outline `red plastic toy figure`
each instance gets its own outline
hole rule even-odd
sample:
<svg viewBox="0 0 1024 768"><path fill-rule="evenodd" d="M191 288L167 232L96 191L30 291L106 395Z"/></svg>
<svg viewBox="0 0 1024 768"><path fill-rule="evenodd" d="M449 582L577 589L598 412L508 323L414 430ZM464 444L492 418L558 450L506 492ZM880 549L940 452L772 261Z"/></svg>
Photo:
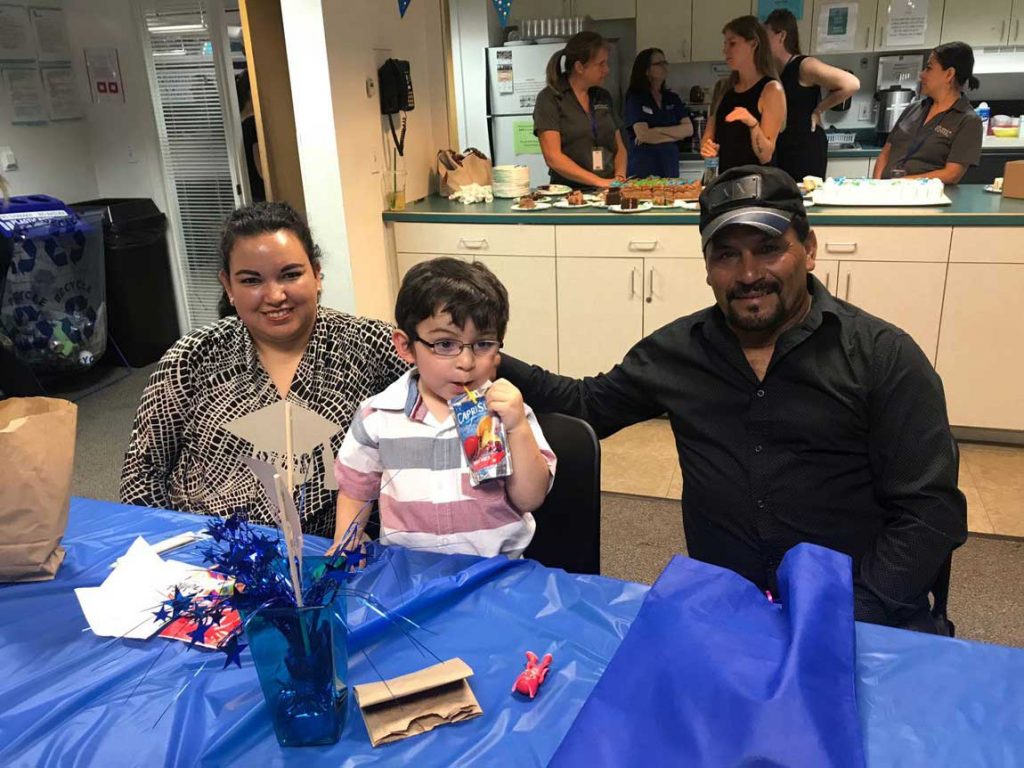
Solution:
<svg viewBox="0 0 1024 768"><path fill-rule="evenodd" d="M552 654L546 654L538 664L538 657L531 651L526 651L527 664L526 669L520 673L516 680L512 690L528 696L533 699L545 678L553 659Z"/></svg>

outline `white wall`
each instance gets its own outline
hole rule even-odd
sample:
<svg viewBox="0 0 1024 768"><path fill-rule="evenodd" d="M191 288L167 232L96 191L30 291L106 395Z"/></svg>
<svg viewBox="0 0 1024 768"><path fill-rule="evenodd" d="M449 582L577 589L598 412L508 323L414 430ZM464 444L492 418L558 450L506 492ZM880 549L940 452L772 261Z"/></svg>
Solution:
<svg viewBox="0 0 1024 768"><path fill-rule="evenodd" d="M407 198L414 200L426 197L437 184L432 180L437 149L449 146L446 78L442 40L441 0L419 0L411 3L404 18L399 17L397 3L374 0L347 0L343 2L323 2L324 17L338 160L340 165L349 254L357 313L391 320L396 279L393 251L381 215L383 204L382 174L391 155L391 140L380 112L377 91L368 96L366 80L376 81L378 67L389 57L410 61L416 106L409 114L404 159L399 161L408 174Z"/></svg>
<svg viewBox="0 0 1024 768"><path fill-rule="evenodd" d="M164 197L158 155L157 139L143 61L130 0L56 0L45 5L63 7L71 50L71 63L76 77L84 118L33 126L11 125L12 111L4 89L0 89L0 145L12 147L20 169L7 174L14 195L41 192L72 202L101 197L135 196L153 197L159 207L164 208ZM114 47L118 49L126 101L122 103L93 104L90 99L83 50L88 47ZM12 0L16 4L28 5L27 0ZM129 161L129 147L135 159Z"/></svg>

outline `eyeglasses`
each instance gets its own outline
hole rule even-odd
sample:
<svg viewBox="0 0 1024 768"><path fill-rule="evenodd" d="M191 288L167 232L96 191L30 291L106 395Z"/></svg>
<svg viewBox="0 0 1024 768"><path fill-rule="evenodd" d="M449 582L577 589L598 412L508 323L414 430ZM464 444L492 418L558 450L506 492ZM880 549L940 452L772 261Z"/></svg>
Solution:
<svg viewBox="0 0 1024 768"><path fill-rule="evenodd" d="M452 358L458 357L464 348L470 348L475 357L483 357L495 354L502 348L503 344L496 340L480 340L470 343L463 343L453 339L444 339L434 342L428 342L418 337L414 337L414 340L430 348L437 356Z"/></svg>

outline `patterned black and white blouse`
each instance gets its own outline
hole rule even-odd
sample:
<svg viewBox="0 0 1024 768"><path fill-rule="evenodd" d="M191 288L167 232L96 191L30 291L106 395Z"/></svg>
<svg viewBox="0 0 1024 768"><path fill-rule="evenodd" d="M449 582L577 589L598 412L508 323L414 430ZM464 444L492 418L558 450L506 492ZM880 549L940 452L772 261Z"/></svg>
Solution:
<svg viewBox="0 0 1024 768"><path fill-rule="evenodd" d="M260 362L247 328L234 316L197 330L181 338L162 358L143 394L123 466L120 491L122 503L222 516L237 508L245 508L254 522L273 524L269 502L254 474L241 460L251 456L281 467L285 458L274 453L256 452L252 444L222 428L225 423L280 401L279 393ZM288 400L342 426L331 440L332 456L322 457L323 447L295 456L296 477L304 479L294 490L305 533L331 537L334 531L336 493L324 486L324 467L331 468L354 413L362 400L385 389L409 368L394 352L391 326L380 321L357 317L320 307L310 341L294 377Z"/></svg>

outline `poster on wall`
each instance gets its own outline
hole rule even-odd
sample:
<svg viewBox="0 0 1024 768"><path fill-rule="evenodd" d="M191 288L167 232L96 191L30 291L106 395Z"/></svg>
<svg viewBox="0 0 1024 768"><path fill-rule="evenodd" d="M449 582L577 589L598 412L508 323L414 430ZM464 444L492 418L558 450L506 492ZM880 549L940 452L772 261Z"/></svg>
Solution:
<svg viewBox="0 0 1024 768"><path fill-rule="evenodd" d="M70 61L70 46L68 40L65 23L64 11L59 8L29 7L28 11L31 20L37 47L38 58L39 62L65 62Z"/></svg>
<svg viewBox="0 0 1024 768"><path fill-rule="evenodd" d="M12 114L11 123L16 124L35 124L47 122L47 113L44 93L38 69L34 66L29 67L8 67L3 70L3 85Z"/></svg>
<svg viewBox="0 0 1024 768"><path fill-rule="evenodd" d="M35 49L30 29L28 14L24 7L5 4L0 4L0 61L35 61Z"/></svg>
<svg viewBox="0 0 1024 768"><path fill-rule="evenodd" d="M804 0L758 0L758 19L764 21L771 12L777 10L789 10L797 20L803 19L804 5Z"/></svg>
<svg viewBox="0 0 1024 768"><path fill-rule="evenodd" d="M513 51L506 49L496 51L497 86L499 94L510 94L514 92L513 55Z"/></svg>
<svg viewBox="0 0 1024 768"><path fill-rule="evenodd" d="M40 72L49 105L49 113L51 120L69 120L84 117L76 86L73 70L68 66L41 67Z"/></svg>
<svg viewBox="0 0 1024 768"><path fill-rule="evenodd" d="M830 3L821 6L816 33L816 51L821 52L854 50L856 45L855 36L857 28L857 17L858 5L854 3Z"/></svg>
<svg viewBox="0 0 1024 768"><path fill-rule="evenodd" d="M886 29L886 46L895 47L903 47L924 46L927 28L928 6L928 0L889 0L889 17Z"/></svg>
<svg viewBox="0 0 1024 768"><path fill-rule="evenodd" d="M86 66L89 82L92 103L109 102L124 102L125 100L119 64L118 52L116 48L86 48L85 53Z"/></svg>

